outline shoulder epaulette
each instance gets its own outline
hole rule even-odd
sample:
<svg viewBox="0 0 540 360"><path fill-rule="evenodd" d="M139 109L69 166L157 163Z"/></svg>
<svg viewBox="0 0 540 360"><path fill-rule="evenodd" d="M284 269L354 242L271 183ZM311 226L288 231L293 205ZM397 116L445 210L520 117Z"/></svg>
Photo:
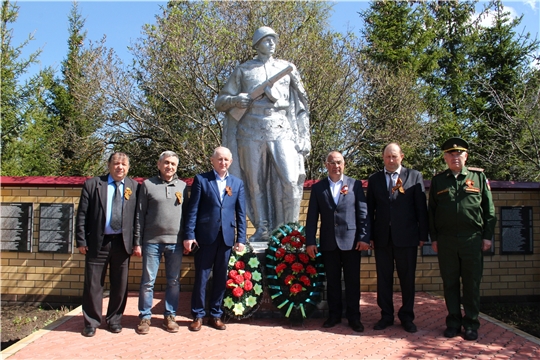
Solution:
<svg viewBox="0 0 540 360"><path fill-rule="evenodd" d="M480 172L484 172L484 169L475 167L467 167L467 170L475 171Z"/></svg>

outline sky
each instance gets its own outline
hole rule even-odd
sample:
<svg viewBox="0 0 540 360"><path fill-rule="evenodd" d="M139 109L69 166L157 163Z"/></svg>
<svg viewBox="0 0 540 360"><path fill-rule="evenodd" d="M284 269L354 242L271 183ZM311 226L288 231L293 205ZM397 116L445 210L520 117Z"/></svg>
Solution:
<svg viewBox="0 0 540 360"><path fill-rule="evenodd" d="M19 8L19 13L16 22L12 24L13 34L12 46L20 45L31 33L35 39L23 49L22 58L41 48L42 52L39 58L40 63L31 68L27 76L35 75L41 68L51 66L59 71L62 62L67 55L68 23L68 17L73 3L69 0L57 1L30 1L20 0L15 2ZM167 1L139 1L135 0L113 1L97 1L87 0L78 2L79 11L85 20L85 28L88 40L98 41L106 35L106 46L114 49L117 54L125 63L129 63L131 56L127 48L141 37L142 28L144 24L155 23L155 16L160 13L160 6L166 5ZM338 31L353 30L359 34L362 25L358 12L366 9L369 5L369 1L337 1L330 19L331 26ZM523 15L523 20L521 26L525 33L529 32L533 38L540 38L540 0L507 0L502 2L513 17ZM486 24L490 21L489 17L484 20ZM485 1L480 1L480 8Z"/></svg>

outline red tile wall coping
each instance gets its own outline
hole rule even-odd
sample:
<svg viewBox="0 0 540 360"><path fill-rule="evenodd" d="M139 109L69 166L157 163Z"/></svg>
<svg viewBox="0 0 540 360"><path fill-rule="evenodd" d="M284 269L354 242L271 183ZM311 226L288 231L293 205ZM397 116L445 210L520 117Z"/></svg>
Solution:
<svg viewBox="0 0 540 360"><path fill-rule="evenodd" d="M37 186L44 187L50 186L53 187L65 187L82 186L85 181L91 177L73 176L24 176L20 177L0 176L0 184L3 186L10 186L33 187ZM538 190L540 190L540 182L528 182L500 181L490 180L490 184L491 188L496 190L501 189ZM304 184L304 188L308 189L319 180L306 180ZM188 177L187 179L183 179L188 185L192 185L193 179ZM424 180L425 186L428 189L430 185L430 180ZM140 183L144 182L144 178L135 178L134 179ZM362 180L363 188L367 187L367 180Z"/></svg>

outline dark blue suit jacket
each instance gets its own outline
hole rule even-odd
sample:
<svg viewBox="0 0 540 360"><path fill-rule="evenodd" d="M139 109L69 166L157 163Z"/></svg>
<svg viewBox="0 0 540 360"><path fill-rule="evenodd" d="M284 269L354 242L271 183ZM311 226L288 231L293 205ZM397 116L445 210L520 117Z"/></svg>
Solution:
<svg viewBox="0 0 540 360"><path fill-rule="evenodd" d="M232 191L231 195L225 194L222 201L218 192L218 188L214 171L212 171L195 176L191 189L191 193L185 220L185 240L196 239L199 244L211 244L216 240L219 230L221 227L225 244L229 246L234 246L235 240L241 243L246 243L246 219L244 186L242 180L230 174L227 179L226 185L230 187Z"/></svg>
<svg viewBox="0 0 540 360"><path fill-rule="evenodd" d="M321 221L320 230L320 250L325 251L331 251L337 248L341 250L353 250L359 240L369 244L369 224L367 207L361 181L345 176L343 178L343 186L348 185L348 194L340 194L337 206L333 199L328 178L322 180L312 186L311 194L309 204L306 225L306 245L316 245L316 240L317 225L320 214Z"/></svg>

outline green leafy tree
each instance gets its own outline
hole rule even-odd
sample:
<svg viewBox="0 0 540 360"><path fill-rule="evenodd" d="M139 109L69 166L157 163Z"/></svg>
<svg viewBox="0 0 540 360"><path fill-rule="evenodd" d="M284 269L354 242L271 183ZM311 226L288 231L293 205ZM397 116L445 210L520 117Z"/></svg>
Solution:
<svg viewBox="0 0 540 360"><path fill-rule="evenodd" d="M306 163L307 178L318 178L322 173L323 165L322 160L327 152L335 148L343 148L356 140L347 136L345 129L348 122L356 121L356 113L350 111L356 99L354 92L360 75L355 57L359 42L351 35L345 36L329 31L328 18L331 5L321 2L201 2L175 1L168 4L156 19L158 24L145 27L143 38L133 47L136 64L132 67L116 67L109 62L102 65L113 75L104 87L115 105L115 113L111 127L123 130L111 134L115 148L122 148L134 157L132 174L147 176L155 173L155 159L160 152L168 149L176 151L180 156L179 175L186 178L209 168L208 159L213 149L221 143L223 128L223 114L217 112L214 106L215 98L236 66L252 58L255 54L251 46L251 37L256 28L265 25L270 26L280 35L276 57L293 62L300 71L309 97L312 152Z"/></svg>
<svg viewBox="0 0 540 360"><path fill-rule="evenodd" d="M74 2L68 19L69 23L68 53L66 59L62 62L61 77L53 80L48 89L50 99L48 109L48 115L58 126L58 132L56 133L57 155L60 160L58 175L92 175L100 171L102 167L102 161L106 147L106 141L100 132L108 117L106 99L102 94L100 82L103 79L89 74L95 74L94 66L98 63L103 51L102 43L95 47L91 44L85 48L86 32L84 28L84 20L78 10L78 4Z"/></svg>
<svg viewBox="0 0 540 360"><path fill-rule="evenodd" d="M539 72L530 66L534 60L534 55L540 45L537 39L531 39L530 34L516 34L516 27L522 22L522 17L511 19L508 12L504 12L504 7L501 1L492 1L487 8L493 15L493 24L481 29L478 43L471 59L476 71L470 87L475 95L474 101L470 106L475 120L474 125L473 151L489 177L502 180L511 180L530 178L529 173L523 170L531 167L531 160L538 157L532 155L526 150L531 137L535 139L534 130L534 111L529 111L519 103L525 99L529 99L532 110L538 104L530 91Z"/></svg>
<svg viewBox="0 0 540 360"><path fill-rule="evenodd" d="M33 38L31 34L21 45L13 45L13 30L10 26L17 20L19 8L16 4L6 0L2 2L1 15L1 27L0 31L1 37L1 105L1 156L2 164L1 175L24 175L20 169L21 152L20 139L26 128L26 121L28 117L30 92L27 84L19 84L20 77L28 72L29 67L36 62L41 50L31 53L26 59L21 58L21 51Z"/></svg>

